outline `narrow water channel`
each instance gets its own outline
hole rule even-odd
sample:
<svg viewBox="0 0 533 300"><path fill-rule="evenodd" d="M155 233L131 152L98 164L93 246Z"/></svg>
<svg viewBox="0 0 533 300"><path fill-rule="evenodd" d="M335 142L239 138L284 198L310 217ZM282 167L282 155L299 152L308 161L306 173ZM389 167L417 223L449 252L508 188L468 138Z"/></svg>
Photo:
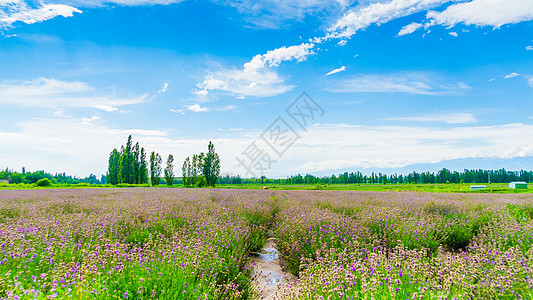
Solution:
<svg viewBox="0 0 533 300"><path fill-rule="evenodd" d="M276 299L277 293L283 286L295 282L295 279L293 275L283 271L280 265L280 255L276 248L275 238L270 237L266 242L265 247L252 258L252 262L254 263L255 281L255 285L259 295L258 299L263 299L267 300Z"/></svg>

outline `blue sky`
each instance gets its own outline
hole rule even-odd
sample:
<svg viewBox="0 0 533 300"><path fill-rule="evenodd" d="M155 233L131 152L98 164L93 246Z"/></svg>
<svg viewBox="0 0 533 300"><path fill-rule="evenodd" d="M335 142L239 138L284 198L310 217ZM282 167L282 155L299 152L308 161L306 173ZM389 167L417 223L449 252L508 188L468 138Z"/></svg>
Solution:
<svg viewBox="0 0 533 300"><path fill-rule="evenodd" d="M340 169L398 168L413 164L436 163L453 159L496 158L512 159L533 156L533 6L529 0L469 0L456 2L443 0L331 1L318 0L266 1L80 0L26 2L22 0L0 0L0 167L37 169L83 176L106 173L108 152L124 143L129 133L149 151L175 155L177 174L185 157L205 150L210 139L222 157L222 173L252 176L238 161L254 141L258 151L271 157L268 165L263 161L263 174L276 177L297 173L327 174ZM287 123L299 137L281 156L262 134L279 116ZM324 115L315 115L305 127L300 127L285 111L304 91L323 109Z"/></svg>

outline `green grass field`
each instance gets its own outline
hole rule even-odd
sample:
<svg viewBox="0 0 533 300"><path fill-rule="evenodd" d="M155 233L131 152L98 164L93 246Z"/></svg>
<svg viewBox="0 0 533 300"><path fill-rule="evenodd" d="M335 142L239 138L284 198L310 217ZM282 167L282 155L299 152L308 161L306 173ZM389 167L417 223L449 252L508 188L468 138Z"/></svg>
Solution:
<svg viewBox="0 0 533 300"><path fill-rule="evenodd" d="M266 184L262 185L258 184L234 185L217 185L217 188L238 189L261 189L264 187L274 190L346 190L369 191L376 191L385 192L394 191L399 192L408 191L421 192L468 193L533 193L533 188L531 185L526 189L509 189L507 183L499 183L497 184L487 184L487 189L481 190L471 191L470 186L476 184L332 184L320 185L316 184L312 185L286 185Z"/></svg>
<svg viewBox="0 0 533 300"><path fill-rule="evenodd" d="M409 191L416 192L451 193L533 193L533 185L529 184L528 189L509 189L507 183L486 184L488 189L471 191L469 186L477 184L308 184L301 185L295 184L290 185L270 184L266 184L216 185L216 188L223 189L263 189L265 186L272 190L352 190L356 191L401 192ZM53 188L57 189L68 188L101 188L124 187L150 187L147 185L137 185L123 184L115 186L107 184L103 185L75 184L56 184L50 187L38 187L33 184L0 184L0 189L48 189ZM182 185L174 185L173 188L186 188ZM165 184L159 187L167 187Z"/></svg>

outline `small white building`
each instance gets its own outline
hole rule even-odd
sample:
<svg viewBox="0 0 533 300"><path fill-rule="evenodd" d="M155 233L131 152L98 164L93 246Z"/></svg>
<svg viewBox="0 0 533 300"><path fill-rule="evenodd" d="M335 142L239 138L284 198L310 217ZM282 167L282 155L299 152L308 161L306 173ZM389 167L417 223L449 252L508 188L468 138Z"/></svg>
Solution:
<svg viewBox="0 0 533 300"><path fill-rule="evenodd" d="M0 183L4 183L9 184L10 183L9 180L5 179L0 179Z"/></svg>
<svg viewBox="0 0 533 300"><path fill-rule="evenodd" d="M470 188L470 190L482 190L487 188L487 186L485 185L471 185Z"/></svg>
<svg viewBox="0 0 533 300"><path fill-rule="evenodd" d="M525 182L513 182L509 183L509 188L512 189L526 189L528 188L528 184Z"/></svg>

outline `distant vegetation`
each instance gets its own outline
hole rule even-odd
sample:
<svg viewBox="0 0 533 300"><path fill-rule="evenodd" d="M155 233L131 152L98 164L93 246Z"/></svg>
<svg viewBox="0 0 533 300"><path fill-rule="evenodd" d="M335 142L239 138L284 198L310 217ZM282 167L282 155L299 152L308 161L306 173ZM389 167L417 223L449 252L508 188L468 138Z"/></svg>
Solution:
<svg viewBox="0 0 533 300"><path fill-rule="evenodd" d="M507 183L515 181L533 182L533 171L508 171L504 169L494 170L468 170L466 169L462 172L452 171L444 168L436 173L430 172L412 172L406 175L396 174L391 175L371 172L371 175L366 175L358 171L350 173L346 172L337 175L326 176L320 177L309 174L303 175L299 174L280 179L269 179L264 176L260 178L243 179L239 176L232 177L228 176L219 179L219 183L224 184L249 184L253 183L268 184L411 184L415 183L420 184L459 183L488 183L489 181L493 183Z"/></svg>
<svg viewBox="0 0 533 300"><path fill-rule="evenodd" d="M100 180L96 177L97 176L92 174L88 177L84 178L78 178L74 176L70 176L63 173L58 173L54 174L48 173L43 170L31 172L26 172L24 167L20 173L16 171L7 168L0 172L0 180L6 180L13 184L22 184L20 185L36 184L40 180L45 178L49 180L52 185L61 184L100 184L105 183L105 176L102 176Z"/></svg>

